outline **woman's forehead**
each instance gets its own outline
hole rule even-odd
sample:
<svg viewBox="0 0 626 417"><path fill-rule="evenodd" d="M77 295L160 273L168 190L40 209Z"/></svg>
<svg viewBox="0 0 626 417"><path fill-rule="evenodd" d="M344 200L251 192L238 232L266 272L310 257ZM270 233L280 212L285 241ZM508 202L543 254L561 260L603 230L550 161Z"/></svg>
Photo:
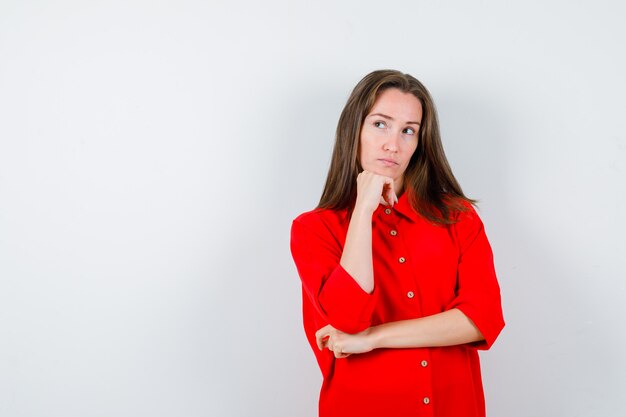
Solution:
<svg viewBox="0 0 626 417"><path fill-rule="evenodd" d="M374 114L380 114L388 116L393 119L399 119L403 121L415 121L420 122L422 117L422 106L420 101L411 93L404 92L395 88L387 89L380 93L369 112L367 116Z"/></svg>

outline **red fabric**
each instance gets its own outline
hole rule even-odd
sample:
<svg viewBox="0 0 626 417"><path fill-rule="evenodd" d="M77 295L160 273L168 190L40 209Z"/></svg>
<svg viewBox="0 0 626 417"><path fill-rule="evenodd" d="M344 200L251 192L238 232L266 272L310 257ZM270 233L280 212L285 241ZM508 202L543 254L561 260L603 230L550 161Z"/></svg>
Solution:
<svg viewBox="0 0 626 417"><path fill-rule="evenodd" d="M374 212L372 238L375 288L372 294L365 293L339 263L349 223L346 211L316 210L302 214L293 221L291 233L291 251L303 285L303 310L305 333L315 354L324 378L320 394L319 413L320 417L349 416L393 416L472 417L486 415L477 349L489 349L504 326L499 289L494 268L492 252L481 221L473 207L467 205L469 210L458 214L459 221L449 228L433 225L422 218L411 208L405 192L388 214L382 205ZM371 352L338 359L327 348L319 352L315 340L315 331L329 324L344 332L355 333L377 324L433 315L453 308L461 310L474 322L485 338L484 342L440 348L377 349ZM407 259L404 263L399 262L400 257Z"/></svg>

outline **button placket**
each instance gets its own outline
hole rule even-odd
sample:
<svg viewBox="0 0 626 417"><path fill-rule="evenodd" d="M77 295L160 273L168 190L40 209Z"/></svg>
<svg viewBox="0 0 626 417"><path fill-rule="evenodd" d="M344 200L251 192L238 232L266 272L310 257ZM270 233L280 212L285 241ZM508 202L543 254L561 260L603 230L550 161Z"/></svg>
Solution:
<svg viewBox="0 0 626 417"><path fill-rule="evenodd" d="M398 236L397 223L392 221L389 225L389 234L392 238ZM392 245L396 247L402 251L404 251L403 243L403 239L391 239ZM407 289L405 294L408 299L413 299L415 296L415 292ZM407 260L404 256L399 256L397 260L399 264L405 264ZM384 210L385 214L391 214L391 209L388 208Z"/></svg>
<svg viewBox="0 0 626 417"><path fill-rule="evenodd" d="M409 299L413 299L415 297L415 293L412 291L407 291L406 293L406 297ZM395 237L396 236L398 235L398 231L394 228L389 231L390 235ZM402 264L406 263L406 259L404 256L400 256L398 259L398 261L401 265Z"/></svg>
<svg viewBox="0 0 626 417"><path fill-rule="evenodd" d="M418 367L417 370L420 376L420 380L425 381L432 381L432 368L430 364L431 357L428 349L420 349L417 358ZM416 393L418 403L422 406L429 408L423 410L429 415L432 411L432 406L433 396L432 385L427 383L422 386L424 390L421 390Z"/></svg>

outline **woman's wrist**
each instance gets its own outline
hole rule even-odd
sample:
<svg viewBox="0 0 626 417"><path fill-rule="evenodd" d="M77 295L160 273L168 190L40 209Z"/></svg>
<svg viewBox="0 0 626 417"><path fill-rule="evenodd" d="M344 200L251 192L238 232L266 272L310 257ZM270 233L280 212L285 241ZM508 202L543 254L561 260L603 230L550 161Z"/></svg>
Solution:
<svg viewBox="0 0 626 417"><path fill-rule="evenodd" d="M368 336L370 347L371 345L372 350L381 348L382 347L382 331L381 326L383 325L379 325L377 326L373 326L368 329L368 333L367 338Z"/></svg>
<svg viewBox="0 0 626 417"><path fill-rule="evenodd" d="M359 201L357 199L357 201L352 212L352 217L356 216L371 219L371 218L377 207L371 208L373 207L367 207Z"/></svg>

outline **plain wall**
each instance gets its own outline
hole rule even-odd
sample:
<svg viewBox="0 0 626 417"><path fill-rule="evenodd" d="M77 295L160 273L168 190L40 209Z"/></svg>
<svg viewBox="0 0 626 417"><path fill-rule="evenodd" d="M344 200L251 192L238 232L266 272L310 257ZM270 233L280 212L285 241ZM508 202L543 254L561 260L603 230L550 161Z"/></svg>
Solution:
<svg viewBox="0 0 626 417"><path fill-rule="evenodd" d="M488 412L491 417L624 416L626 381L625 293L626 113L625 6L619 1L263 1L0 1L0 413L3 417L168 416L315 417L321 376L302 330L300 284L289 251L289 231L293 217L316 206L325 180L338 116L352 87L366 72L389 67L412 73L430 89L438 106L445 150L465 193L477 200L494 251L507 326L491 351L481 353Z"/></svg>

